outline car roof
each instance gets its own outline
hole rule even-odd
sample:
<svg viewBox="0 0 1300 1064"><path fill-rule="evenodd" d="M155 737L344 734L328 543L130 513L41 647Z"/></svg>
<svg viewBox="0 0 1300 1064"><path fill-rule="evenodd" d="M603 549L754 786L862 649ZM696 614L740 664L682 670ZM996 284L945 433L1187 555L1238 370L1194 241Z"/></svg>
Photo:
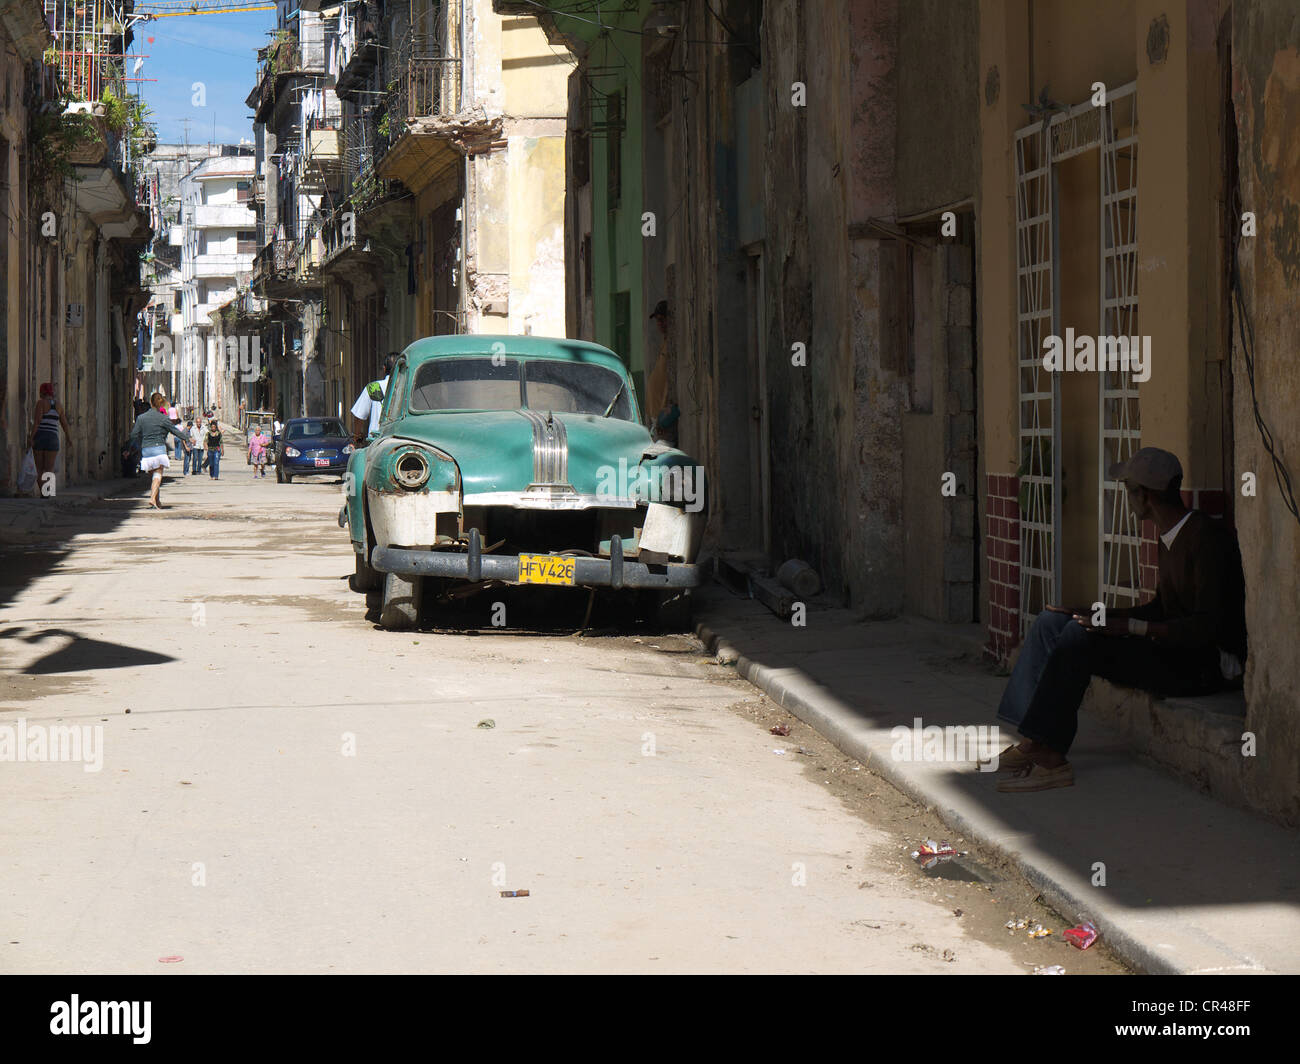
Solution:
<svg viewBox="0 0 1300 1064"><path fill-rule="evenodd" d="M593 363L626 375L628 371L622 359L608 348L586 341L529 335L491 334L458 334L423 338L408 345L401 354L413 365L432 359L472 356L489 356L500 352L510 357L558 360L583 363ZM497 344L504 344L504 351L493 346Z"/></svg>

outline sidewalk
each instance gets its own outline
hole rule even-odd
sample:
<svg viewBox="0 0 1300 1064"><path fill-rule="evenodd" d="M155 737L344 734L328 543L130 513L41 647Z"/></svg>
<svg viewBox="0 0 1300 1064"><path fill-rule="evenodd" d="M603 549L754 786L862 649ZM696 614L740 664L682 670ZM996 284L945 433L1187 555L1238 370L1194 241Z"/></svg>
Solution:
<svg viewBox="0 0 1300 1064"><path fill-rule="evenodd" d="M55 496L47 498L28 496L0 497L0 536L7 532L21 534L31 533L59 522L69 509L82 507L115 494L137 490L144 495L148 495L148 479L142 476L135 478L116 478L89 482L67 487L59 487Z"/></svg>
<svg viewBox="0 0 1300 1064"><path fill-rule="evenodd" d="M893 760L891 728L900 725L992 725L1005 681L978 662L981 633L976 625L954 626L914 619L876 622L857 621L849 611L809 606L806 628L795 628L757 603L712 584L699 595L698 632L710 651L734 662L740 675L856 759L941 816L958 833L1011 859L1063 917L1088 912L1115 953L1139 971L1173 974L1300 973L1300 835L1245 812L1226 807L1136 760L1117 735L1084 713L1070 757L1077 773L1074 787L1028 794L996 793L996 775L977 773L972 764ZM1093 886L1098 861L1104 864L1105 885Z"/></svg>

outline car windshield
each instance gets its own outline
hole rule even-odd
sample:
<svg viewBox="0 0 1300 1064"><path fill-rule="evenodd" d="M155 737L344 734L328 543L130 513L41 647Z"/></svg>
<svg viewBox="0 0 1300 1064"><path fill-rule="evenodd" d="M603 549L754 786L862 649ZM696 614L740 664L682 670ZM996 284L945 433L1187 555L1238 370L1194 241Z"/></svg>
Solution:
<svg viewBox="0 0 1300 1064"><path fill-rule="evenodd" d="M323 419L303 422L290 425L288 431L288 440L316 437L341 437L345 435L341 422L336 419Z"/></svg>
<svg viewBox="0 0 1300 1064"><path fill-rule="evenodd" d="M416 371L408 407L412 413L448 410L512 410L527 407L536 410L604 415L608 409L610 416L629 421L635 418L630 390L616 371L594 364L545 359L523 360L506 358L494 364L492 358L438 359L425 362Z"/></svg>

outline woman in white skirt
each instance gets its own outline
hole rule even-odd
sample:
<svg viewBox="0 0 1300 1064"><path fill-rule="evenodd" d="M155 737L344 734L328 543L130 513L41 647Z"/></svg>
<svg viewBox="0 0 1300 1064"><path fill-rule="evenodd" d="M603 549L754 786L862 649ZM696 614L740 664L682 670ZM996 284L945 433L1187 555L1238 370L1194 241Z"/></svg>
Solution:
<svg viewBox="0 0 1300 1064"><path fill-rule="evenodd" d="M166 439L169 434L182 441L186 450L190 450L192 446L188 434L173 424L167 414L162 411L164 400L162 393L156 391L150 398L151 407L137 418L130 439L141 447L140 470L152 473L150 506L161 511L160 492L163 472L170 467L166 451Z"/></svg>

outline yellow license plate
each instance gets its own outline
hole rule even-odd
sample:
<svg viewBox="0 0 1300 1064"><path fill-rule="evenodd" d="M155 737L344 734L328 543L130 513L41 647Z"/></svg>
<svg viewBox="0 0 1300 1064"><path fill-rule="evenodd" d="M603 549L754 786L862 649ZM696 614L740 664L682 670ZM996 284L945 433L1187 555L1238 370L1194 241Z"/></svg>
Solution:
<svg viewBox="0 0 1300 1064"><path fill-rule="evenodd" d="M571 557L564 557L552 555L519 555L519 583L524 584L564 585L571 586L575 583L575 559Z"/></svg>

